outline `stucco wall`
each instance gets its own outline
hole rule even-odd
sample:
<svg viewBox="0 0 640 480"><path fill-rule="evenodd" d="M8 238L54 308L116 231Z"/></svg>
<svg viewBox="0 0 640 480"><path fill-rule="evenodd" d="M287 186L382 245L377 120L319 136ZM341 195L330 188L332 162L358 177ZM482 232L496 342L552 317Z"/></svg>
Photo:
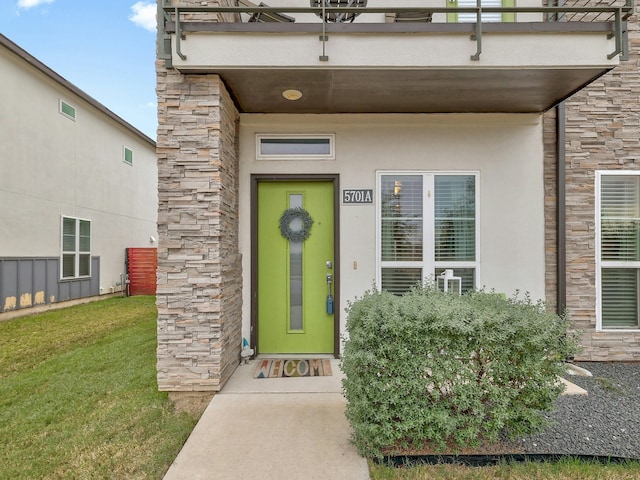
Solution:
<svg viewBox="0 0 640 480"><path fill-rule="evenodd" d="M106 116L81 98L0 46L0 103L2 107L2 127L0 131L0 163L2 167L0 178L0 257L57 257L61 251L61 215L91 219L92 235L91 254L101 258L100 285L101 293L109 293L125 270L125 248L154 246L149 237L157 238L157 171L154 146ZM76 121L72 120L59 113L59 98L76 108ZM123 163L123 146L133 149L133 166Z"/></svg>
<svg viewBox="0 0 640 480"><path fill-rule="evenodd" d="M240 133L240 248L243 255L243 333L248 338L250 319L250 202L249 187L251 173L339 173L341 188L376 188L376 170L456 171L479 171L480 247L479 287L485 286L510 295L517 290L530 293L535 298L545 299L545 251L542 116L533 115L255 115L241 114ZM352 300L371 286L376 276L376 240L375 205L340 206L340 222L342 303L336 311L343 312L347 301ZM336 159L331 161L293 161L255 160L256 133L335 133Z"/></svg>

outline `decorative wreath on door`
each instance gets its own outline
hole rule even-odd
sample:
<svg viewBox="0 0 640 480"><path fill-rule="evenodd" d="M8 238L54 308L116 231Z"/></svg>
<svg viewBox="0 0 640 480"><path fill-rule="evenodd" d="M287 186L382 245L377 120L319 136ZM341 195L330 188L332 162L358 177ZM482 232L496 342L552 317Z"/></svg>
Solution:
<svg viewBox="0 0 640 480"><path fill-rule="evenodd" d="M314 221L308 212L301 207L294 207L286 210L280 218L279 225L282 236L292 242L298 242L306 240L310 236L310 231ZM292 228L292 224L296 227L298 228ZM295 222L295 220L299 220L300 222ZM295 226L294 222L299 224Z"/></svg>

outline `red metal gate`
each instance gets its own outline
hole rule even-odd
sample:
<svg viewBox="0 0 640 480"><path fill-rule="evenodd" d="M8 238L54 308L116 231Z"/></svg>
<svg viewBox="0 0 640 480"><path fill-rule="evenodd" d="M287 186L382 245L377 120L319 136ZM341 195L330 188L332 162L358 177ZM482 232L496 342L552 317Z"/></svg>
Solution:
<svg viewBox="0 0 640 480"><path fill-rule="evenodd" d="M155 295L156 291L157 248L127 248L126 253L127 271L129 278L129 295Z"/></svg>

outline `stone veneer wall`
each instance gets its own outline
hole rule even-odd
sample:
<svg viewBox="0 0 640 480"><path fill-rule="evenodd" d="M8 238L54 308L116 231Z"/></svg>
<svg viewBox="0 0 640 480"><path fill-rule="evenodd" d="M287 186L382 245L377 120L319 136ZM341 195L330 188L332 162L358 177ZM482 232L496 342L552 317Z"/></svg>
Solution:
<svg viewBox="0 0 640 480"><path fill-rule="evenodd" d="M545 286L546 302L549 309L555 311L557 303L557 229L556 225L557 207L557 184L556 135L556 112L554 108L543 116L544 165L545 211Z"/></svg>
<svg viewBox="0 0 640 480"><path fill-rule="evenodd" d="M576 359L595 361L640 360L640 333L596 332L595 301L596 297L595 230L595 170L640 169L640 30L635 14L629 21L629 33L630 51L629 60L622 62L617 68L566 101L567 231L567 309L578 328L584 331L583 342L584 350ZM552 193L548 185L547 206L551 205ZM552 122L552 114L546 114L545 133L548 123ZM545 136L545 145L550 155L550 144ZM547 269L555 268L548 259ZM548 214L547 225L551 221Z"/></svg>
<svg viewBox="0 0 640 480"><path fill-rule="evenodd" d="M218 75L183 75L172 69L167 70L161 60L157 64L157 85L159 120L157 145L159 181L157 304L158 310L158 336L157 365L159 390L168 391L219 391L239 363L242 337L241 331L242 273L238 242L238 136L239 114Z"/></svg>

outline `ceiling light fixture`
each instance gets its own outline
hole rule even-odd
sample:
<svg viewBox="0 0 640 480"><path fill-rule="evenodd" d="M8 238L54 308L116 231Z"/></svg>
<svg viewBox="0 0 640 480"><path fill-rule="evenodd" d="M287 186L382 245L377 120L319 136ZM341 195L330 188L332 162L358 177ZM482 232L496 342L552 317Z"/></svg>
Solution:
<svg viewBox="0 0 640 480"><path fill-rule="evenodd" d="M282 92L282 96L286 99L291 101L295 101L300 99L302 96L302 92L296 89L289 89Z"/></svg>

